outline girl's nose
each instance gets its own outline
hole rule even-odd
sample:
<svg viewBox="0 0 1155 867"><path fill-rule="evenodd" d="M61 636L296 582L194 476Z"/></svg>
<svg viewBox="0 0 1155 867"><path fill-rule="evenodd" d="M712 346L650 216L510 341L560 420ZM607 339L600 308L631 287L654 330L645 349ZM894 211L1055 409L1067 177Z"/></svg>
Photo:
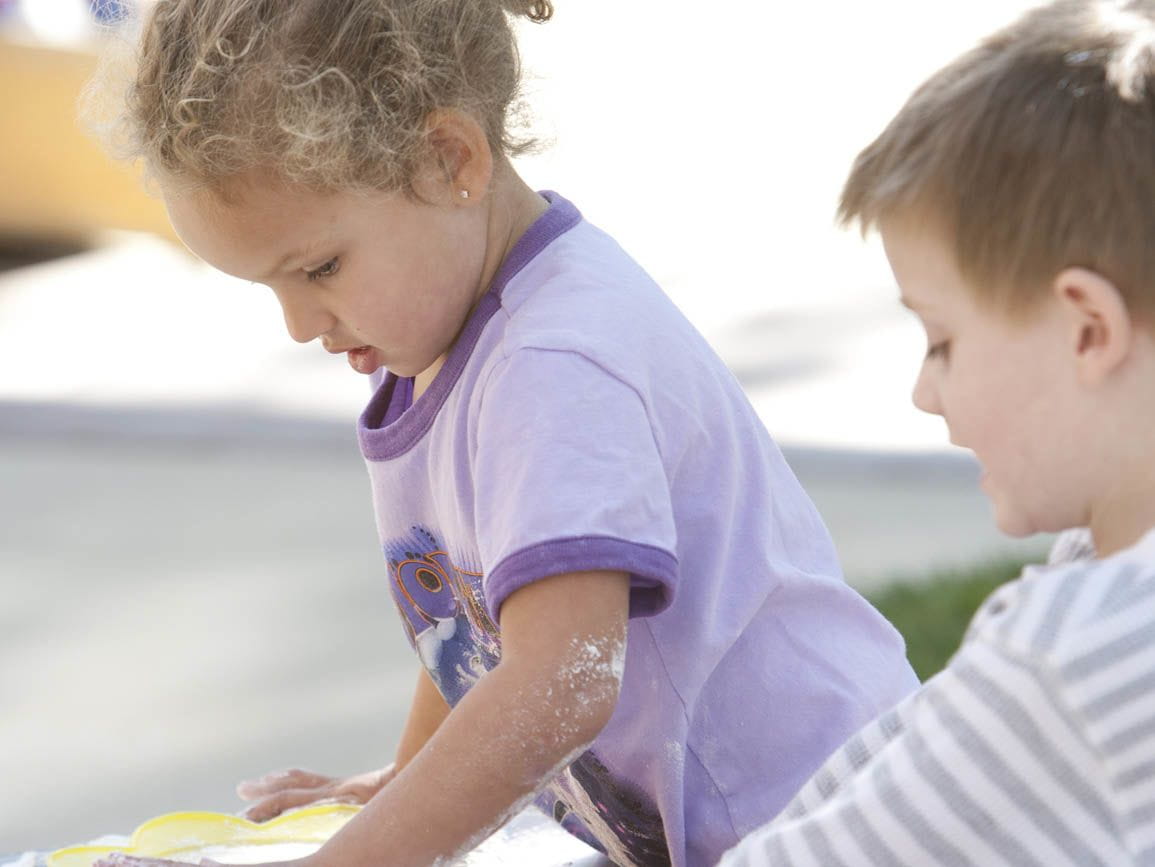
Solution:
<svg viewBox="0 0 1155 867"><path fill-rule="evenodd" d="M287 330L292 339L300 343L307 343L332 330L336 323L335 319L328 311L314 303L293 294L277 291L277 298L282 308L283 316Z"/></svg>
<svg viewBox="0 0 1155 867"><path fill-rule="evenodd" d="M941 415L941 405L936 385L933 380L933 375L924 364L920 371L912 392L912 401L919 410L932 414Z"/></svg>

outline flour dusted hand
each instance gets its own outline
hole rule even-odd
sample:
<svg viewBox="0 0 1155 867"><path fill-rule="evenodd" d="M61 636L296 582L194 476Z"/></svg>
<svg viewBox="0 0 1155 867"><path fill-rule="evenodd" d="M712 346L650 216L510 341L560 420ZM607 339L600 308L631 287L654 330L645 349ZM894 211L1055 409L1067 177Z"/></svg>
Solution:
<svg viewBox="0 0 1155 867"><path fill-rule="evenodd" d="M93 863L93 867L181 867L191 862L175 861L166 859L148 858L127 855L120 853L114 853ZM207 859L201 859L197 864L201 867L226 867L217 862Z"/></svg>
<svg viewBox="0 0 1155 867"><path fill-rule="evenodd" d="M240 782L236 791L243 800L252 802L241 814L247 819L258 822L266 821L292 809L322 803L365 804L395 776L394 764L383 769L345 777L332 777L297 769L275 771L255 780Z"/></svg>

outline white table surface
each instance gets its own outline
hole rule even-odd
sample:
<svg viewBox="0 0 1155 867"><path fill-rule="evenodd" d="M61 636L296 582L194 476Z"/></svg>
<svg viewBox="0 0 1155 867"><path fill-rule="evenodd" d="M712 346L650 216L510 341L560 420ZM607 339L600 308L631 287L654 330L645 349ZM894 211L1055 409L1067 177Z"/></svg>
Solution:
<svg viewBox="0 0 1155 867"><path fill-rule="evenodd" d="M612 867L611 862L599 853L567 833L534 808L527 808L467 855L454 862L455 867ZM31 853L20 855L0 855L0 867L42 867L44 853ZM126 837L108 837L95 842L104 845Z"/></svg>

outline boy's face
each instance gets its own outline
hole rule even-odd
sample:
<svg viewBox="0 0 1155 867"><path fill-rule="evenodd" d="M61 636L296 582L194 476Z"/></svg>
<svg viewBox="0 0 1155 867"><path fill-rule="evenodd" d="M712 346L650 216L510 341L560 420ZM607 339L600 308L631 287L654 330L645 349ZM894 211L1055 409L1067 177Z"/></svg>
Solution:
<svg viewBox="0 0 1155 867"><path fill-rule="evenodd" d="M221 271L272 288L281 306L288 332L296 341L307 342L319 338L327 351L347 354L353 368L367 375L383 365L401 376L414 376L430 368L449 349L485 286L486 226L482 209L416 203L399 193L321 193L253 183L245 185L236 201L227 203L211 193L166 190L165 201L176 232L195 254Z"/></svg>
<svg viewBox="0 0 1155 867"><path fill-rule="evenodd" d="M1054 304L1044 301L1022 323L981 305L959 272L949 245L937 233L909 220L883 222L881 235L905 304L917 314L926 331L928 348L912 397L917 408L944 417L953 443L973 450L983 469L981 486L992 502L998 527L1012 536L1055 531L1085 523L1080 506L1086 480L1080 478L1080 456L1074 446L1072 413L1077 409L1077 380L1067 350L1068 332Z"/></svg>

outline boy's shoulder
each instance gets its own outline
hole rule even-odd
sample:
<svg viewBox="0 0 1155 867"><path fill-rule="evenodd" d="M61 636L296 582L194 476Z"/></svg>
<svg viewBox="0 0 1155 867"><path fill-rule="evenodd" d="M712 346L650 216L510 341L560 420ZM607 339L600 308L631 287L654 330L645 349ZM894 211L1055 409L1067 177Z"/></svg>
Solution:
<svg viewBox="0 0 1155 867"><path fill-rule="evenodd" d="M969 628L966 641L982 641L997 644L1008 653L1061 672L1078 665L1080 659L1130 635L1148 633L1155 637L1155 530L1151 531L1137 544L1111 557L1095 560L1085 542L1073 537L1059 542L1072 544L1071 552L1081 555L1078 559L1053 559L1048 565L1026 567L1019 578L996 591L981 606Z"/></svg>

